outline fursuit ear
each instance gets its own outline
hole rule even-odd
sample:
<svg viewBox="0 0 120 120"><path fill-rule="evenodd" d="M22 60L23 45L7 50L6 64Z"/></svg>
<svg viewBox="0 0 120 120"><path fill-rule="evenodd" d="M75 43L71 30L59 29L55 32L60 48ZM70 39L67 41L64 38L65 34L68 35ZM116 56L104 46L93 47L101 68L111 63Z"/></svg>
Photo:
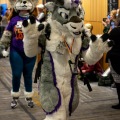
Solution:
<svg viewBox="0 0 120 120"><path fill-rule="evenodd" d="M53 12L55 5L55 3L53 2L46 2L48 3L44 4L45 8L49 9L48 10L48 11Z"/></svg>

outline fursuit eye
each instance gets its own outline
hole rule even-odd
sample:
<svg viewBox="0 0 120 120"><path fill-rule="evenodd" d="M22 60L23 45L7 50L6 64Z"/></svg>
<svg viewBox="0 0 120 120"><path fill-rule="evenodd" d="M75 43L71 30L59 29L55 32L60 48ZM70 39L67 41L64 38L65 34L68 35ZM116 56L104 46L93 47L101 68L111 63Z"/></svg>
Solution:
<svg viewBox="0 0 120 120"><path fill-rule="evenodd" d="M81 9L79 9L77 13L77 14L79 17L81 13Z"/></svg>
<svg viewBox="0 0 120 120"><path fill-rule="evenodd" d="M62 18L63 17L64 19L68 19L68 15L65 13L61 12L60 14Z"/></svg>

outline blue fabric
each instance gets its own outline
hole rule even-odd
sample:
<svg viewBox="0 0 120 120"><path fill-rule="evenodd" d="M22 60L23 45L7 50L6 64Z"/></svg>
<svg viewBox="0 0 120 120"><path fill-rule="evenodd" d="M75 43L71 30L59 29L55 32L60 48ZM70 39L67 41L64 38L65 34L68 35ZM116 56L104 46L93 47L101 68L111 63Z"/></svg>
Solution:
<svg viewBox="0 0 120 120"><path fill-rule="evenodd" d="M23 74L24 79L24 83L26 92L32 92L32 74L36 59L36 57L29 58L23 53L25 52L11 51L10 54L10 62L12 70L12 80L13 92L18 92L20 87L20 85L21 75Z"/></svg>

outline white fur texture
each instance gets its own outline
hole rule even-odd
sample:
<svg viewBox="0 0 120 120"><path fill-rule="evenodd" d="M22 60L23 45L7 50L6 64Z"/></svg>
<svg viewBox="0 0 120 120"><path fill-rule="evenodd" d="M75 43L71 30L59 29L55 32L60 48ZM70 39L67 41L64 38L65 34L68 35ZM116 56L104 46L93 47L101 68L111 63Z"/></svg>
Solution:
<svg viewBox="0 0 120 120"><path fill-rule="evenodd" d="M83 57L86 62L90 65L93 65L94 64L102 58L103 54L103 53L107 52L112 48L110 47L109 47L107 43L108 41L103 42L101 37L99 36L98 36L96 41L94 42L90 41L90 46L88 50L83 52Z"/></svg>
<svg viewBox="0 0 120 120"><path fill-rule="evenodd" d="M3 33L1 40L1 42L5 43L9 43L11 39L12 33L9 31L5 30Z"/></svg>
<svg viewBox="0 0 120 120"><path fill-rule="evenodd" d="M67 8L71 8L71 0L64 0L64 6Z"/></svg>
<svg viewBox="0 0 120 120"><path fill-rule="evenodd" d="M30 92L28 92L24 91L24 94L26 98L32 98L32 97L34 93L34 91Z"/></svg>
<svg viewBox="0 0 120 120"><path fill-rule="evenodd" d="M53 2L47 2L45 5L46 8L51 12L52 12L55 5Z"/></svg>
<svg viewBox="0 0 120 120"><path fill-rule="evenodd" d="M3 57L8 57L9 53L8 51L4 50L2 52Z"/></svg>
<svg viewBox="0 0 120 120"><path fill-rule="evenodd" d="M38 32L38 26L40 23L36 21L36 24L31 24L29 21L29 26L25 28L23 27L22 26L22 30L24 34L23 42L24 44L24 48L25 54L29 57L33 57L37 55L38 51L38 38L41 32Z"/></svg>
<svg viewBox="0 0 120 120"><path fill-rule="evenodd" d="M18 92L13 92L11 89L11 96L14 97L19 97L21 93L20 89Z"/></svg>

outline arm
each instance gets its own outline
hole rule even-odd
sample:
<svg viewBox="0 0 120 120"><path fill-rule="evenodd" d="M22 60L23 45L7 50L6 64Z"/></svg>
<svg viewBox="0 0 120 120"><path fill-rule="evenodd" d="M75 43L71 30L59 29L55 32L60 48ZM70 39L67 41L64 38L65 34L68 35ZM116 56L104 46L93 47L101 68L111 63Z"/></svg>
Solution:
<svg viewBox="0 0 120 120"><path fill-rule="evenodd" d="M32 15L31 17L30 15L29 20L27 20L23 21L22 26L23 24L22 29L24 36L23 41L24 45L24 49L25 53L28 57L33 57L37 55L38 53L38 39L41 33L44 28L44 24L41 24L37 21L36 20Z"/></svg>
<svg viewBox="0 0 120 120"><path fill-rule="evenodd" d="M0 43L0 52L1 56L5 57L8 56L8 52L5 50L10 46L11 36L12 35L10 31L5 30L2 36Z"/></svg>
<svg viewBox="0 0 120 120"><path fill-rule="evenodd" d="M82 56L86 63L90 64L88 65L93 65L98 61L100 60L103 55L103 53L108 52L111 48L112 44L110 43L113 41L109 41L108 37L110 36L107 34L103 34L103 35L98 37L94 35L91 36L91 38L90 45L88 49L84 51L82 51Z"/></svg>

